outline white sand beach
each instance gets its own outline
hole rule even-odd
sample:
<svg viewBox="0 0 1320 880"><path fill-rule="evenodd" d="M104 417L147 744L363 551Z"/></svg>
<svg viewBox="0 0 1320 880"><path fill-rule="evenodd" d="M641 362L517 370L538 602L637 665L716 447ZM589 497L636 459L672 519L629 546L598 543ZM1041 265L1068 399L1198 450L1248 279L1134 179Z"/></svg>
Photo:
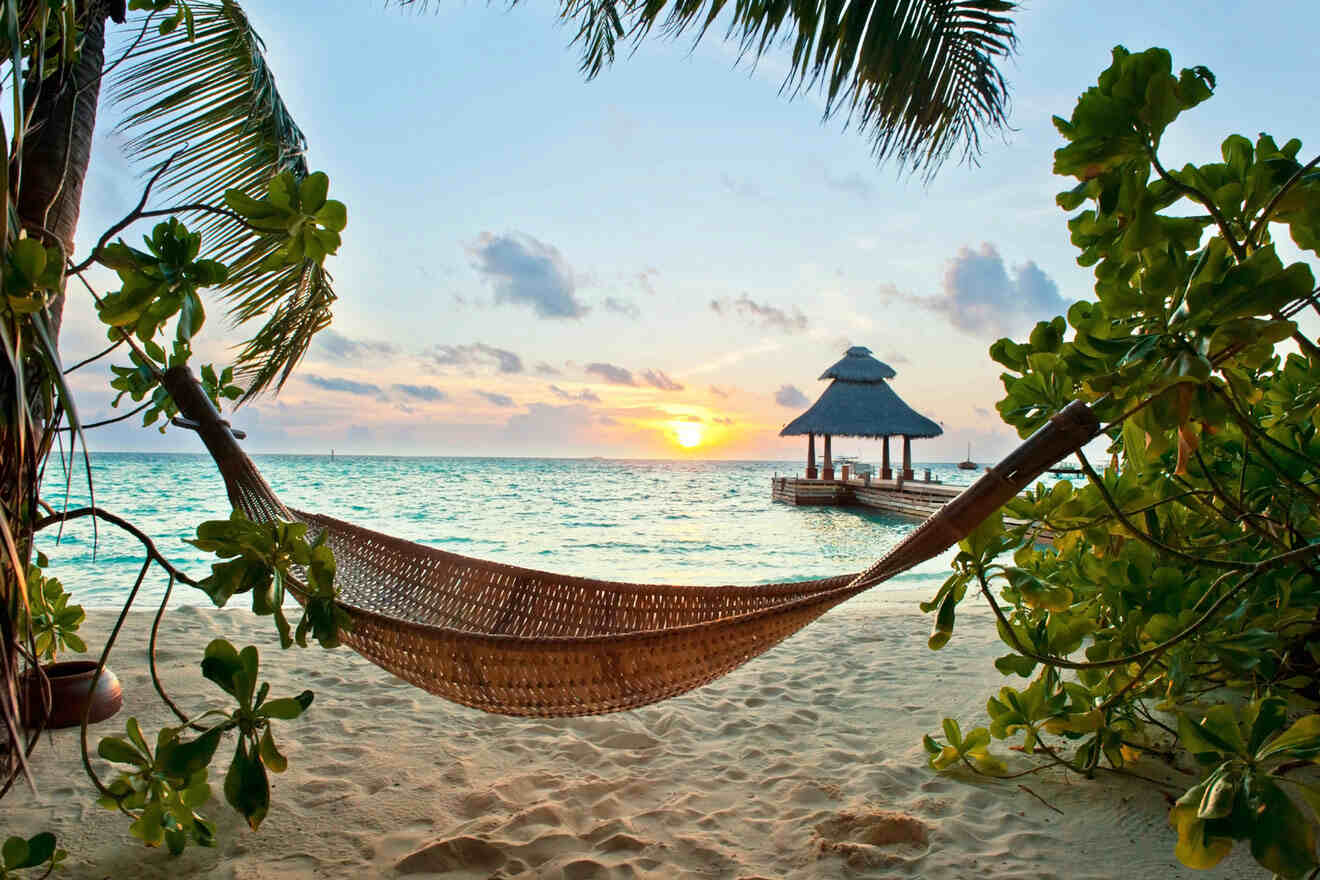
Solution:
<svg viewBox="0 0 1320 880"><path fill-rule="evenodd" d="M1146 783L1112 778L1093 783L1049 773L1003 783L938 775L926 767L920 739L947 715L982 724L986 697L1005 682L990 663L1001 651L986 614L963 613L953 642L936 654L925 645L930 620L918 613L915 596L878 593L842 606L794 638L714 684L657 706L603 717L532 721L487 715L436 699L343 650L279 650L272 626L245 613L180 607L167 616L159 655L168 690L183 706L199 709L223 695L197 671L204 644L218 636L261 647L263 675L277 697L312 688L316 702L300 720L279 723L277 739L291 766L273 781L272 812L256 834L223 801L217 777L204 814L218 821L220 842L214 850L191 846L181 858L143 847L128 836L126 819L96 806L79 762L76 729L47 735L34 755L40 793L15 788L4 801L4 835L52 830L70 854L62 878L220 878L240 880L342 877L553 878L975 878L1261 877L1243 846L1213 872L1191 872L1176 864L1164 797ZM151 617L133 614L110 663L124 683L125 711L94 728L92 740L121 730L131 714L150 732L174 720L151 688L143 650ZM91 637L106 632L114 615L98 609L83 628Z"/></svg>

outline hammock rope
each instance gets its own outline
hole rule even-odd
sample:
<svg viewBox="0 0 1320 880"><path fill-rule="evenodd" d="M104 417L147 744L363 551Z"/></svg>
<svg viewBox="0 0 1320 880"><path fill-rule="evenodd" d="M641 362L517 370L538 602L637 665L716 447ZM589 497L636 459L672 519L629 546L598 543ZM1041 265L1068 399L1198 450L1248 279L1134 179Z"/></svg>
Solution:
<svg viewBox="0 0 1320 880"><path fill-rule="evenodd" d="M673 697L710 682L782 642L838 604L948 549L1055 463L1085 445L1100 432L1091 409L1075 401L864 572L807 581L753 586L684 586L635 584L576 577L480 560L409 542L326 516L285 507L242 448L186 365L167 370L162 381L184 417L191 420L222 475L231 504L256 522L277 520L305 522L313 532L324 530L336 560L338 601L354 622L343 642L373 663L423 689L466 706L506 715L552 717L600 714L639 707Z"/></svg>

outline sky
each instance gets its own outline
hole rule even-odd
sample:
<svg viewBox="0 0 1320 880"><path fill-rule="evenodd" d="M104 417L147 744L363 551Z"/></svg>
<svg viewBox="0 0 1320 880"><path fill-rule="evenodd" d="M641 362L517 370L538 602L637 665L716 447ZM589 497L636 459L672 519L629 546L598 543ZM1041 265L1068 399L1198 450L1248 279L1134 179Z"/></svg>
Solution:
<svg viewBox="0 0 1320 880"><path fill-rule="evenodd" d="M699 45L653 37L588 83L578 71L579 55L549 4L433 4L424 15L364 1L250 0L242 4L262 36L283 97L310 142L309 165L330 175L330 195L349 206L343 247L327 261L339 296L334 319L283 391L245 405L230 417L255 452L763 459L803 459L804 440L776 435L826 388L816 377L851 345L865 345L898 372L891 385L912 407L943 425L943 437L913 442L916 461L995 460L1017 442L993 409L1003 390L987 347L1091 295L1092 277L1078 265L1055 194L1072 184L1051 174L1052 152L1062 144L1052 125L1109 63L1112 46L1169 48L1176 68L1205 65L1219 77L1216 96L1175 123L1160 148L1165 166L1217 160L1221 139L1234 132L1302 138L1306 158L1320 149L1320 96L1315 89L1320 6L1306 0L1273 4L1268 17L1229 2L1028 2L1015 13L1018 53L1002 67L1011 88L1010 130L987 138L977 164L949 161L931 183L874 160L867 142L840 118L822 123L819 95L782 96L784 55L773 51L753 67L713 31ZM114 106L103 100L79 232L80 251L137 202L144 171L123 157ZM95 450L199 451L188 432L143 430L134 419L89 433ZM104 336L87 301L69 305L61 344L66 364L104 347ZM211 300L198 360L228 363L245 331L226 326L223 304ZM73 374L84 422L112 416L106 369L90 367ZM837 438L834 453L879 457L878 442Z"/></svg>

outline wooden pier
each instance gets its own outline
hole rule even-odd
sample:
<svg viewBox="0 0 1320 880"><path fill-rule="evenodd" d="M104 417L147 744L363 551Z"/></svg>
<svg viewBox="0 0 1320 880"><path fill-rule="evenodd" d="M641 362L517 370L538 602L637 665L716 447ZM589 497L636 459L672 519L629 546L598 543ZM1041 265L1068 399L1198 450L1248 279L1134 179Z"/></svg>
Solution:
<svg viewBox="0 0 1320 880"><path fill-rule="evenodd" d="M865 480L856 478L835 480L811 479L784 476L772 478L772 499L776 501L797 505L860 506L924 519L937 511L961 492L964 487L951 487L938 483L915 480Z"/></svg>
<svg viewBox="0 0 1320 880"><path fill-rule="evenodd" d="M774 501L798 505L856 506L908 516L923 520L935 513L964 490L966 486L949 486L938 483L913 480L906 481L849 479L845 480L828 480L777 476L772 478L772 497ZM1032 541L1041 544L1051 544L1054 536L1048 529L1038 527L1031 534ZM1021 525L1021 520L1005 519L1005 525Z"/></svg>

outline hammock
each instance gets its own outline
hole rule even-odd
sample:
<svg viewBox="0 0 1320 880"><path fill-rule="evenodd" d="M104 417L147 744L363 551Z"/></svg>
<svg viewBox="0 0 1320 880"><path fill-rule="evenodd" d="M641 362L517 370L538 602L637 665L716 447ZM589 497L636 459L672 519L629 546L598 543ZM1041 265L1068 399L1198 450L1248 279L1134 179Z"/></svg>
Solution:
<svg viewBox="0 0 1320 880"><path fill-rule="evenodd" d="M338 602L353 620L342 641L376 665L435 695L484 711L509 715L553 717L601 714L648 705L702 686L773 647L842 602L948 549L1055 463L1096 436L1099 425L1089 408L1075 401L866 571L816 580L755 586L678 586L623 583L561 575L470 558L395 538L322 515L285 508L242 448L186 366L167 370L163 384L216 462L233 506L255 521L298 521L325 533L337 561Z"/></svg>

